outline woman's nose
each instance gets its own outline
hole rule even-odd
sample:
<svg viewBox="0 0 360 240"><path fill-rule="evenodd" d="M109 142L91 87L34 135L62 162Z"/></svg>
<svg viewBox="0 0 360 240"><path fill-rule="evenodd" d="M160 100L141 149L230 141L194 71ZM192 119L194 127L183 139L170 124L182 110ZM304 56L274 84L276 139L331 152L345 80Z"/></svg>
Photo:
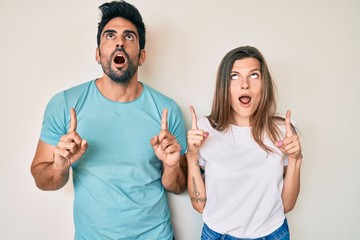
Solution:
<svg viewBox="0 0 360 240"><path fill-rule="evenodd" d="M244 79L241 84L241 89L247 90L248 88L249 90L249 85L247 80L245 79Z"/></svg>

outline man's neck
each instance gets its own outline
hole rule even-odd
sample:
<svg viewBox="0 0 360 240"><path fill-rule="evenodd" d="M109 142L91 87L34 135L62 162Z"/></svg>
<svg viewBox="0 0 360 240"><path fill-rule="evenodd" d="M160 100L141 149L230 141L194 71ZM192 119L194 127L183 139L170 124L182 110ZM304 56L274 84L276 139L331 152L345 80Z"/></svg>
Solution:
<svg viewBox="0 0 360 240"><path fill-rule="evenodd" d="M99 90L103 96L112 101L119 102L128 102L132 101L136 99L141 95L143 88L142 84L135 78L133 78L126 84L125 85L117 83L113 81L106 76L103 76L103 77L96 80L96 85Z"/></svg>

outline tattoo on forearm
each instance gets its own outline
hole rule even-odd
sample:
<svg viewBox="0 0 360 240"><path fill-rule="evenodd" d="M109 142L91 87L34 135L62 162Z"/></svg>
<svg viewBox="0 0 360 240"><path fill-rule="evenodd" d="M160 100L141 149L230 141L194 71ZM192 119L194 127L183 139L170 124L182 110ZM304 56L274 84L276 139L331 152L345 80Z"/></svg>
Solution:
<svg viewBox="0 0 360 240"><path fill-rule="evenodd" d="M197 197L198 196L200 195L200 192L198 191L196 182L194 177L192 177L193 192L193 195Z"/></svg>
<svg viewBox="0 0 360 240"><path fill-rule="evenodd" d="M198 190L196 182L194 177L192 177L193 193L192 191L193 197L191 197L191 201L198 202L206 202L206 198L201 198L197 197L201 194L200 193Z"/></svg>
<svg viewBox="0 0 360 240"><path fill-rule="evenodd" d="M203 198L191 197L191 201L198 203L198 202L203 203L204 203L208 200L205 198Z"/></svg>
<svg viewBox="0 0 360 240"><path fill-rule="evenodd" d="M199 166L199 160L197 158L196 162L196 166Z"/></svg>

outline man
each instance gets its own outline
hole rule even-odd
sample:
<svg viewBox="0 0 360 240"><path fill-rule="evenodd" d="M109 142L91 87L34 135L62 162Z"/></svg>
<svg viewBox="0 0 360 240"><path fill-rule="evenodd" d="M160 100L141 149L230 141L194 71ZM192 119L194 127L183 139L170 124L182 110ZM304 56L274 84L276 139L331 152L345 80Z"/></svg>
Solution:
<svg viewBox="0 0 360 240"><path fill-rule="evenodd" d="M145 27L140 14L134 6L123 1L114 1L100 6L102 18L98 26L96 57L104 72L102 77L79 85L59 93L52 98L45 111L41 135L31 167L31 171L37 186L44 190L55 190L64 186L68 181L70 168L72 169L75 199L74 204L75 239L130 239L163 240L174 239L165 189L175 193L180 193L186 189L186 162L184 156L186 145L186 129L180 109L174 101L146 85L138 81L138 67L145 62Z"/></svg>

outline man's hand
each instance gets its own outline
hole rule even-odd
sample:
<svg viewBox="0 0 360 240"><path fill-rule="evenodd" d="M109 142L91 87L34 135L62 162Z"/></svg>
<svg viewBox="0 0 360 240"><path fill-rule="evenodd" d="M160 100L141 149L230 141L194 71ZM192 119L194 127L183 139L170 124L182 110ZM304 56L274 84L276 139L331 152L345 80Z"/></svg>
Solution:
<svg viewBox="0 0 360 240"><path fill-rule="evenodd" d="M161 129L159 135L153 137L150 141L151 144L154 150L156 156L165 164L170 167L176 166L178 164L180 157L180 153L181 147L179 143L177 141L174 135L171 134L168 130L167 116L168 110L164 109L162 113L161 125Z"/></svg>
<svg viewBox="0 0 360 240"><path fill-rule="evenodd" d="M75 110L72 108L70 111L70 118L71 116L70 125L67 134L63 135L54 150L54 164L60 169L65 169L71 166L71 164L79 160L83 154L84 154L88 147L87 141L81 138L76 131L77 125L77 118Z"/></svg>

